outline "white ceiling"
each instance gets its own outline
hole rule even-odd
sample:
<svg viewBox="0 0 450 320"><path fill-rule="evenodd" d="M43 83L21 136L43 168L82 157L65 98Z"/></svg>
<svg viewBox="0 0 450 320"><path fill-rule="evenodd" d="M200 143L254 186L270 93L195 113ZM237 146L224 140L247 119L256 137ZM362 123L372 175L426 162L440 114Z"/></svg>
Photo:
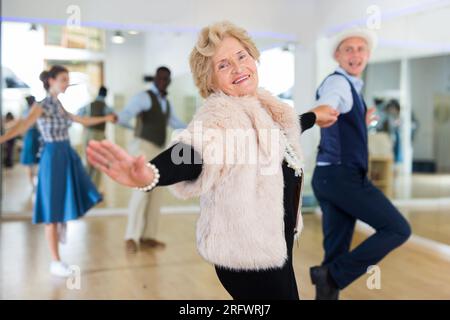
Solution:
<svg viewBox="0 0 450 320"><path fill-rule="evenodd" d="M77 0L2 0L2 16L7 20L33 20L43 22L65 24L69 16L67 9L72 5L77 5L80 9L82 24L98 26L109 29L133 29L150 31L175 33L180 32L197 33L201 27L215 21L228 19L250 31L260 44L269 47L274 43L292 40L307 45L313 43L321 36L329 36L351 24L365 25L370 15L367 10L372 5L379 6L381 22L378 32L380 45L374 55L375 60L397 59L408 56L436 55L450 52L450 0L289 0L229 0L225 1L199 0L167 0L163 1L149 0Z"/></svg>
<svg viewBox="0 0 450 320"><path fill-rule="evenodd" d="M296 35L297 25L311 20L314 6L314 0L304 0L300 1L292 0L228 0L224 1L202 0L166 0L162 1L150 0L57 0L37 0L33 1L25 0L3 0L3 15L7 17L36 18L56 21L62 24L69 16L65 11L72 5L79 6L81 14L81 22L86 25L94 23L112 29L122 28L127 29L162 30L188 32L195 32L200 28L213 22L221 20L230 20L257 34L282 37Z"/></svg>
<svg viewBox="0 0 450 320"><path fill-rule="evenodd" d="M371 60L387 60L400 59L406 57L413 57L446 54L450 52L450 8L450 0L410 0L406 1L400 0L393 1L349 0L339 0L339 5L327 10L331 5L330 1L322 0L316 8L316 16L323 12L323 23L319 26L318 35L331 38L335 33L352 25L366 26L368 21L373 21L373 12L368 9L375 5L379 11L380 24L376 31L378 38L379 45Z"/></svg>

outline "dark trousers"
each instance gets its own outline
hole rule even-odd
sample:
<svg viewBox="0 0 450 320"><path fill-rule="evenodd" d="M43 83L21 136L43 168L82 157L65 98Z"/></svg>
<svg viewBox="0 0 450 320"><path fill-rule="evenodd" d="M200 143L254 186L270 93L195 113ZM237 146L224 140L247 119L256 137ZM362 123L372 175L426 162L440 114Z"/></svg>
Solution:
<svg viewBox="0 0 450 320"><path fill-rule="evenodd" d="M340 165L331 165L329 166L317 166L314 172L312 183L313 190L322 210L322 221L325 256L322 265L327 265L332 276L340 289L344 288L367 271L368 267L377 263L391 251L402 244L409 238L411 231L409 224L401 214L385 196L382 192L369 181L364 171ZM376 232L353 250L349 252L356 220L361 220L374 228Z"/></svg>
<svg viewBox="0 0 450 320"><path fill-rule="evenodd" d="M219 280L234 300L252 300L256 299L265 300L299 300L299 296L293 266L292 256L294 241L294 230L296 222L296 211L293 206L294 202L294 193L293 189L299 181L295 177L292 170L283 164L283 170L285 181L284 194L285 192L284 203L285 212L284 219L284 231L288 258L284 265L280 268L265 270L232 270L217 266L215 267Z"/></svg>
<svg viewBox="0 0 450 320"><path fill-rule="evenodd" d="M14 148L16 139L11 139L5 143L5 150L4 163L5 167L9 167L7 168L13 167L14 163Z"/></svg>
<svg viewBox="0 0 450 320"><path fill-rule="evenodd" d="M280 268L276 269L253 271L255 270L244 271L240 270L236 271L217 266L215 267L218 278L224 287L234 300L299 300L298 290L292 263L291 258Z"/></svg>

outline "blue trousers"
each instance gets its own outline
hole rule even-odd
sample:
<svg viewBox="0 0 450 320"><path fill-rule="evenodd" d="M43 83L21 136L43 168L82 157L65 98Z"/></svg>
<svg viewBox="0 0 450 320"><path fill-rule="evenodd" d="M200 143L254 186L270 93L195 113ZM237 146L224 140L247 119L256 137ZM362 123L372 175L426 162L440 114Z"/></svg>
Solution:
<svg viewBox="0 0 450 320"><path fill-rule="evenodd" d="M314 172L312 183L314 193L320 204L322 212L322 225L324 238L323 242L325 255L322 265L326 265L339 288L342 289L366 272L368 267L377 263L391 251L406 241L411 234L411 229L408 223L402 215L385 196L382 192L369 181L364 171L341 165L331 165L329 166L317 166ZM350 252L350 247L357 218L375 229L375 233Z"/></svg>

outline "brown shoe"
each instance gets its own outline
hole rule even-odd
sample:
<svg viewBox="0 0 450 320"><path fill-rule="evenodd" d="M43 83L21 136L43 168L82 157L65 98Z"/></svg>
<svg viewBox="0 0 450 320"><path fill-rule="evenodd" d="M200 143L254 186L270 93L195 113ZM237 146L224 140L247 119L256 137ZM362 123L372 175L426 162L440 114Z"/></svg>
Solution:
<svg viewBox="0 0 450 320"><path fill-rule="evenodd" d="M140 245L144 247L151 248L165 248L166 246L166 244L155 239L144 239L144 238L140 240Z"/></svg>
<svg viewBox="0 0 450 320"><path fill-rule="evenodd" d="M125 244L126 248L126 251L129 253L136 253L138 251L138 247L137 244L134 240L130 239L128 239Z"/></svg>

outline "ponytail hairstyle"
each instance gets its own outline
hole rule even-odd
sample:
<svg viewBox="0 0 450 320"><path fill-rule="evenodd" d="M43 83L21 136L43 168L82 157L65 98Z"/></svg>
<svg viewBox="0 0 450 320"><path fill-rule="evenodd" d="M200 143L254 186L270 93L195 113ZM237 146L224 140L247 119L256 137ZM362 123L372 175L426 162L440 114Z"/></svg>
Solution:
<svg viewBox="0 0 450 320"><path fill-rule="evenodd" d="M46 70L42 71L39 77L40 79L43 83L44 89L48 92L50 87L49 83L50 78L54 79L61 73L68 73L68 69L63 66L58 65L54 65L48 71Z"/></svg>

